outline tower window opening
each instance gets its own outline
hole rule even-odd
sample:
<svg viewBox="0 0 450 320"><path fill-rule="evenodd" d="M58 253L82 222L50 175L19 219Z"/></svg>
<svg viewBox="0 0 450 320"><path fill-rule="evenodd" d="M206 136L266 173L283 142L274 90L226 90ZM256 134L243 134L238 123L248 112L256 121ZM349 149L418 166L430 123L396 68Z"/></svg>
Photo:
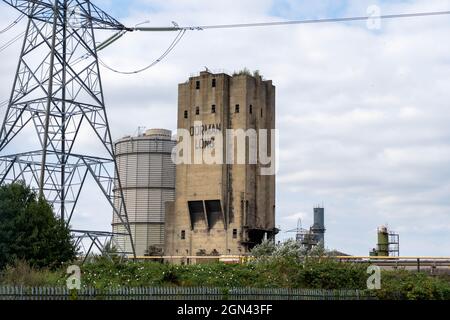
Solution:
<svg viewBox="0 0 450 320"><path fill-rule="evenodd" d="M215 114L216 112L216 105L212 105L211 109L211 113Z"/></svg>
<svg viewBox="0 0 450 320"><path fill-rule="evenodd" d="M200 88L200 81L196 81L196 90L199 90Z"/></svg>
<svg viewBox="0 0 450 320"><path fill-rule="evenodd" d="M187 119L188 119L188 112L186 109L184 112L184 118Z"/></svg>
<svg viewBox="0 0 450 320"><path fill-rule="evenodd" d="M198 107L196 107L196 115L199 115L200 113L200 108Z"/></svg>
<svg viewBox="0 0 450 320"><path fill-rule="evenodd" d="M240 111L240 106L238 103L235 107L235 113L239 113Z"/></svg>
<svg viewBox="0 0 450 320"><path fill-rule="evenodd" d="M212 88L215 88L216 86L216 79L212 79Z"/></svg>

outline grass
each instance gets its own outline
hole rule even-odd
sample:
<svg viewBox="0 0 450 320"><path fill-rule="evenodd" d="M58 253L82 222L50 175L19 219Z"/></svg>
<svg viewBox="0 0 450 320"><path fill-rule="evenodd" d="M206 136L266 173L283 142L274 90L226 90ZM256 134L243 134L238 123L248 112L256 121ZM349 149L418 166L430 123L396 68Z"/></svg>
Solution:
<svg viewBox="0 0 450 320"><path fill-rule="evenodd" d="M49 269L36 269L29 266L29 264L23 261L19 261L13 266L9 266L1 273L0 280L0 284L6 285L23 286L56 286L64 284L65 282L64 274L60 271L53 271Z"/></svg>

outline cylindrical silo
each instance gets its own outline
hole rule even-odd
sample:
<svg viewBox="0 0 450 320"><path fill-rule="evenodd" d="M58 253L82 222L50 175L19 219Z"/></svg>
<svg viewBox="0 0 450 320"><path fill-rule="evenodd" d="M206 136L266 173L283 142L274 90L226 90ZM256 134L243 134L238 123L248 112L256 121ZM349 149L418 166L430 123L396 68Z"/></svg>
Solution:
<svg viewBox="0 0 450 320"><path fill-rule="evenodd" d="M388 230L386 226L382 226L378 228L378 242L377 246L378 256L382 256L386 257L389 256L389 234Z"/></svg>
<svg viewBox="0 0 450 320"><path fill-rule="evenodd" d="M115 142L115 148L118 170L134 243L137 256L142 256L156 248L163 249L164 242L165 202L174 201L175 193L175 165L172 161L171 156L172 150L176 143L172 138L172 131L161 129L150 129L145 134L134 137L125 137ZM118 218L114 216L112 225L114 233L123 233L125 229ZM116 241L130 251L131 245L127 237L116 236ZM115 189L115 196L120 197L120 190Z"/></svg>

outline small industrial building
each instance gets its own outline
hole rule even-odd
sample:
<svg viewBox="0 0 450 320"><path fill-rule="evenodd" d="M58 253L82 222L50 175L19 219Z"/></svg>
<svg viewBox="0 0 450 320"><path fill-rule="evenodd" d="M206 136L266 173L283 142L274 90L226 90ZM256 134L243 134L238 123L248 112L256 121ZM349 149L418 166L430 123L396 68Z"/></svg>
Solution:
<svg viewBox="0 0 450 320"><path fill-rule="evenodd" d="M325 248L325 210L323 206L318 206L314 208L314 221L312 226L308 229L302 228L301 219L298 220L298 224L296 229L285 231L288 232L296 232L296 241L305 249L309 251L313 248L319 245Z"/></svg>
<svg viewBox="0 0 450 320"><path fill-rule="evenodd" d="M399 234L389 229L387 226L383 225L377 229L377 247L372 249L369 253L370 256L390 257L396 257L400 256L400 247Z"/></svg>

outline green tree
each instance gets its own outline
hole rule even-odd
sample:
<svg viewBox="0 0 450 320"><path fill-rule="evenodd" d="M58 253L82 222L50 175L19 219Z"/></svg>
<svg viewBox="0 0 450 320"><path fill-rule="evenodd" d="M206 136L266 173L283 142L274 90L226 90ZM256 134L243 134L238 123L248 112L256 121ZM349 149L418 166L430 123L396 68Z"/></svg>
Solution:
<svg viewBox="0 0 450 320"><path fill-rule="evenodd" d="M40 268L45 267L55 268L66 262L73 260L76 256L76 249L68 226L54 215L52 208L44 199L38 199L35 193L22 183L15 183L0 187L0 269L19 260L26 260L31 266Z"/></svg>

